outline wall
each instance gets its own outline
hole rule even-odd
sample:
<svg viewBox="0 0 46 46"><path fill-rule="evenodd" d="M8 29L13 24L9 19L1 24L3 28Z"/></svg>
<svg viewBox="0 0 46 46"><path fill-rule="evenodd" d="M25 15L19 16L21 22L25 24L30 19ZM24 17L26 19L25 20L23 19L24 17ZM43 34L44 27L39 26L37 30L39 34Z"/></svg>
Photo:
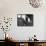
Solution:
<svg viewBox="0 0 46 46"><path fill-rule="evenodd" d="M40 7L40 8L33 8L33 7L31 7L31 5L30 5L28 0L0 0L0 18L6 16L6 17L13 17L13 22L12 22L12 25L10 31L7 32L10 33L13 37L16 37L17 40L26 40L29 39L29 37L31 37L35 34L37 35L37 37L39 40L44 40L45 39L45 35L46 34L44 30L46 29L44 27L45 27L45 16L44 15L46 15L45 11L46 12L46 6L43 5L43 7ZM31 27L17 27L17 14L21 13L21 14L26 14L27 13L27 14L34 14L34 26ZM4 39L2 36L0 36L0 39ZM0 31L1 32L0 35L2 35L2 33L4 34L2 31ZM44 33L45 33L45 34Z"/></svg>

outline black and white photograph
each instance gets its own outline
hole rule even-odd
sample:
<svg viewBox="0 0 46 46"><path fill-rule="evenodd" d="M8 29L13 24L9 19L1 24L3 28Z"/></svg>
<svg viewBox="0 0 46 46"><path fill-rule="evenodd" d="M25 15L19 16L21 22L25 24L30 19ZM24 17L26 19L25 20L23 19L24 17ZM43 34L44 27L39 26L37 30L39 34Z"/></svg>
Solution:
<svg viewBox="0 0 46 46"><path fill-rule="evenodd" d="M33 14L17 14L17 26L33 26Z"/></svg>

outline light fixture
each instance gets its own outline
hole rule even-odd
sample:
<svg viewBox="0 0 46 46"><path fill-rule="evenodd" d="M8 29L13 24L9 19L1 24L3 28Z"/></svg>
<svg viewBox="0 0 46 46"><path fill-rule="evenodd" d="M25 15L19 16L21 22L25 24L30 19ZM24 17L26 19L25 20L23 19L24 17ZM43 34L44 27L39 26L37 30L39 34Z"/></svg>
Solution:
<svg viewBox="0 0 46 46"><path fill-rule="evenodd" d="M43 2L43 0L29 0L30 5L32 5L32 7L37 8L41 6Z"/></svg>

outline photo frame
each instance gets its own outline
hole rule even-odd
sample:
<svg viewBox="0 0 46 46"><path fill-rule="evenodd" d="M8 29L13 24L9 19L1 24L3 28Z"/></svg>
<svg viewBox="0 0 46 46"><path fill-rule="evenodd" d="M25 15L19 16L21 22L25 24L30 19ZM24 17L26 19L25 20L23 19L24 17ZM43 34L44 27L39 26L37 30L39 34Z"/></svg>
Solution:
<svg viewBox="0 0 46 46"><path fill-rule="evenodd" d="M33 14L17 14L17 26L33 26Z"/></svg>

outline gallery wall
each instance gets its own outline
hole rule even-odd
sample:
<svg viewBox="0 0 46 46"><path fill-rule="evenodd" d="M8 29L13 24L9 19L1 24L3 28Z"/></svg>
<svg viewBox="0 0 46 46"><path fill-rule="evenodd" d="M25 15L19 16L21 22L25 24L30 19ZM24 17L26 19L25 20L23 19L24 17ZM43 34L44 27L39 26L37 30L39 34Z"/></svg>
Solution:
<svg viewBox="0 0 46 46"><path fill-rule="evenodd" d="M0 0L0 19L1 21L4 16L7 17L12 17L12 24L9 31L7 32L10 33L14 38L15 36L16 40L28 40L29 38L30 36L30 38L33 37L34 33L37 37L37 39L41 40L45 40L45 33L46 35L45 30L45 18L46 12L45 14L46 10L46 6L44 4L43 7L35 8L34 8L30 5L28 0ZM17 14L33 14L34 18L33 16L33 22L34 20L33 26L28 27L30 26L26 27L18 27L17 24ZM3 34L4 35L3 31L0 29L0 36L1 34L0 39L4 39L4 38ZM3 36L3 37L2 37L2 36Z"/></svg>

